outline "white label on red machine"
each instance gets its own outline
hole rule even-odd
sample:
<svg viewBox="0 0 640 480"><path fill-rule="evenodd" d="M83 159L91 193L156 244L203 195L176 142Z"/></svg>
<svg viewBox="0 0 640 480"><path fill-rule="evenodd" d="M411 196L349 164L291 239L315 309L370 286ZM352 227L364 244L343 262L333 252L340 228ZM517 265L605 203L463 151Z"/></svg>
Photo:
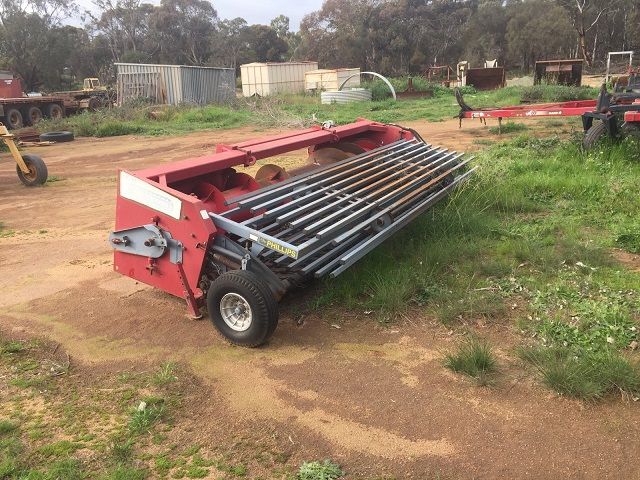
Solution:
<svg viewBox="0 0 640 480"><path fill-rule="evenodd" d="M170 216L176 219L180 219L181 209L181 201L177 198L163 191L128 173L121 171L119 186L121 196L128 199L139 203Z"/></svg>

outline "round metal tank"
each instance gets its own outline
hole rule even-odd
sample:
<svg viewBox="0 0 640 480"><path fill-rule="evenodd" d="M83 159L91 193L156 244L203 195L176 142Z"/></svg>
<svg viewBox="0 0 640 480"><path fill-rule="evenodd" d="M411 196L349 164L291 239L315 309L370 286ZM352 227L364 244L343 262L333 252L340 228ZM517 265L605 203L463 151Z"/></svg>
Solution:
<svg viewBox="0 0 640 480"><path fill-rule="evenodd" d="M353 88L337 91L329 91L321 93L321 104L327 104L338 103L340 104L365 101L372 101L372 93L370 90L362 88Z"/></svg>

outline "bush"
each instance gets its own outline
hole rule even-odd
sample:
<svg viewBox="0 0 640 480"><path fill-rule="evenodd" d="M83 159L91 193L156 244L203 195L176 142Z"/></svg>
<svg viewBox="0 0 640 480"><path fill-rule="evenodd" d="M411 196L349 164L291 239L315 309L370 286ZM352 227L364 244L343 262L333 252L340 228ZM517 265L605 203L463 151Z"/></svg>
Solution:
<svg viewBox="0 0 640 480"><path fill-rule="evenodd" d="M557 392L566 396L588 400L600 398L607 394L620 391L636 395L640 393L640 367L621 355L612 351L606 352L585 352L576 353L570 349L561 347L533 347L519 349L518 353L522 359L536 367L539 371L544 383Z"/></svg>
<svg viewBox="0 0 640 480"><path fill-rule="evenodd" d="M487 383L488 376L496 371L496 362L489 344L475 337L469 337L459 348L455 353L450 353L445 356L445 366L455 372L465 374L477 380L482 384Z"/></svg>
<svg viewBox="0 0 640 480"><path fill-rule="evenodd" d="M297 475L297 480L335 480L345 475L340 466L328 460L323 461L325 462L320 462L316 461L312 462L304 462L301 466Z"/></svg>

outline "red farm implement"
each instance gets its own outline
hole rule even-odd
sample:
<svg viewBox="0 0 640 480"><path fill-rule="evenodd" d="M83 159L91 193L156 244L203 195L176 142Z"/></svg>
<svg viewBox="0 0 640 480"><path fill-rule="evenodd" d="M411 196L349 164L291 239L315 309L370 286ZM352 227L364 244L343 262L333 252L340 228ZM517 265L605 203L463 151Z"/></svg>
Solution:
<svg viewBox="0 0 640 480"><path fill-rule="evenodd" d="M363 120L337 127L328 125L232 145L219 145L215 154L135 172L119 171L115 232L110 235L116 271L185 299L191 316L198 317L205 303L215 327L232 343L255 347L265 342L275 330L278 317L278 300L290 289L310 278L339 275L390 236L450 193L473 173L462 154L432 146L410 129ZM306 148L311 161L307 166L288 172L273 164L263 165L253 177L239 170L263 159Z"/></svg>
<svg viewBox="0 0 640 480"><path fill-rule="evenodd" d="M628 85L615 88L613 93L609 93L604 84L597 99L591 100L582 100L536 104L525 104L513 106L486 108L471 108L465 101L460 91L456 89L456 98L460 108L459 117L461 124L463 119L470 118L476 118L486 123L487 118L496 118L500 127L503 118L533 118L556 117L582 117L583 127L585 134L583 143L585 148L590 148L603 137L607 135L612 138L618 138L625 135L637 133L637 125L633 122L626 121L626 113L637 113L640 109L638 102L640 98L640 74L631 72Z"/></svg>

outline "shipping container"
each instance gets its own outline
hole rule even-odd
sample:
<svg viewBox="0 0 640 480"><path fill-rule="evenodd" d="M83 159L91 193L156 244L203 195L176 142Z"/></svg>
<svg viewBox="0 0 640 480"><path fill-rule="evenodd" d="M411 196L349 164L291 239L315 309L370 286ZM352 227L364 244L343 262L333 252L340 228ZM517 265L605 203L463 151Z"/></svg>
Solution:
<svg viewBox="0 0 640 480"><path fill-rule="evenodd" d="M243 94L245 97L258 96L266 96L281 93L300 93L304 92L305 86L305 72L318 69L318 62L288 62L286 63L253 63L241 65L241 73Z"/></svg>
<svg viewBox="0 0 640 480"><path fill-rule="evenodd" d="M305 73L305 90L309 91L316 90L326 90L324 91L337 90L346 81L345 88L352 88L360 86L360 68L340 68L338 69L322 69L309 71Z"/></svg>
<svg viewBox="0 0 640 480"><path fill-rule="evenodd" d="M204 105L214 103L227 103L235 99L235 70L230 68L199 67L178 65L165 65L116 63L117 73L117 96L119 105L136 98L144 98L158 104L168 104L172 105L189 104Z"/></svg>

